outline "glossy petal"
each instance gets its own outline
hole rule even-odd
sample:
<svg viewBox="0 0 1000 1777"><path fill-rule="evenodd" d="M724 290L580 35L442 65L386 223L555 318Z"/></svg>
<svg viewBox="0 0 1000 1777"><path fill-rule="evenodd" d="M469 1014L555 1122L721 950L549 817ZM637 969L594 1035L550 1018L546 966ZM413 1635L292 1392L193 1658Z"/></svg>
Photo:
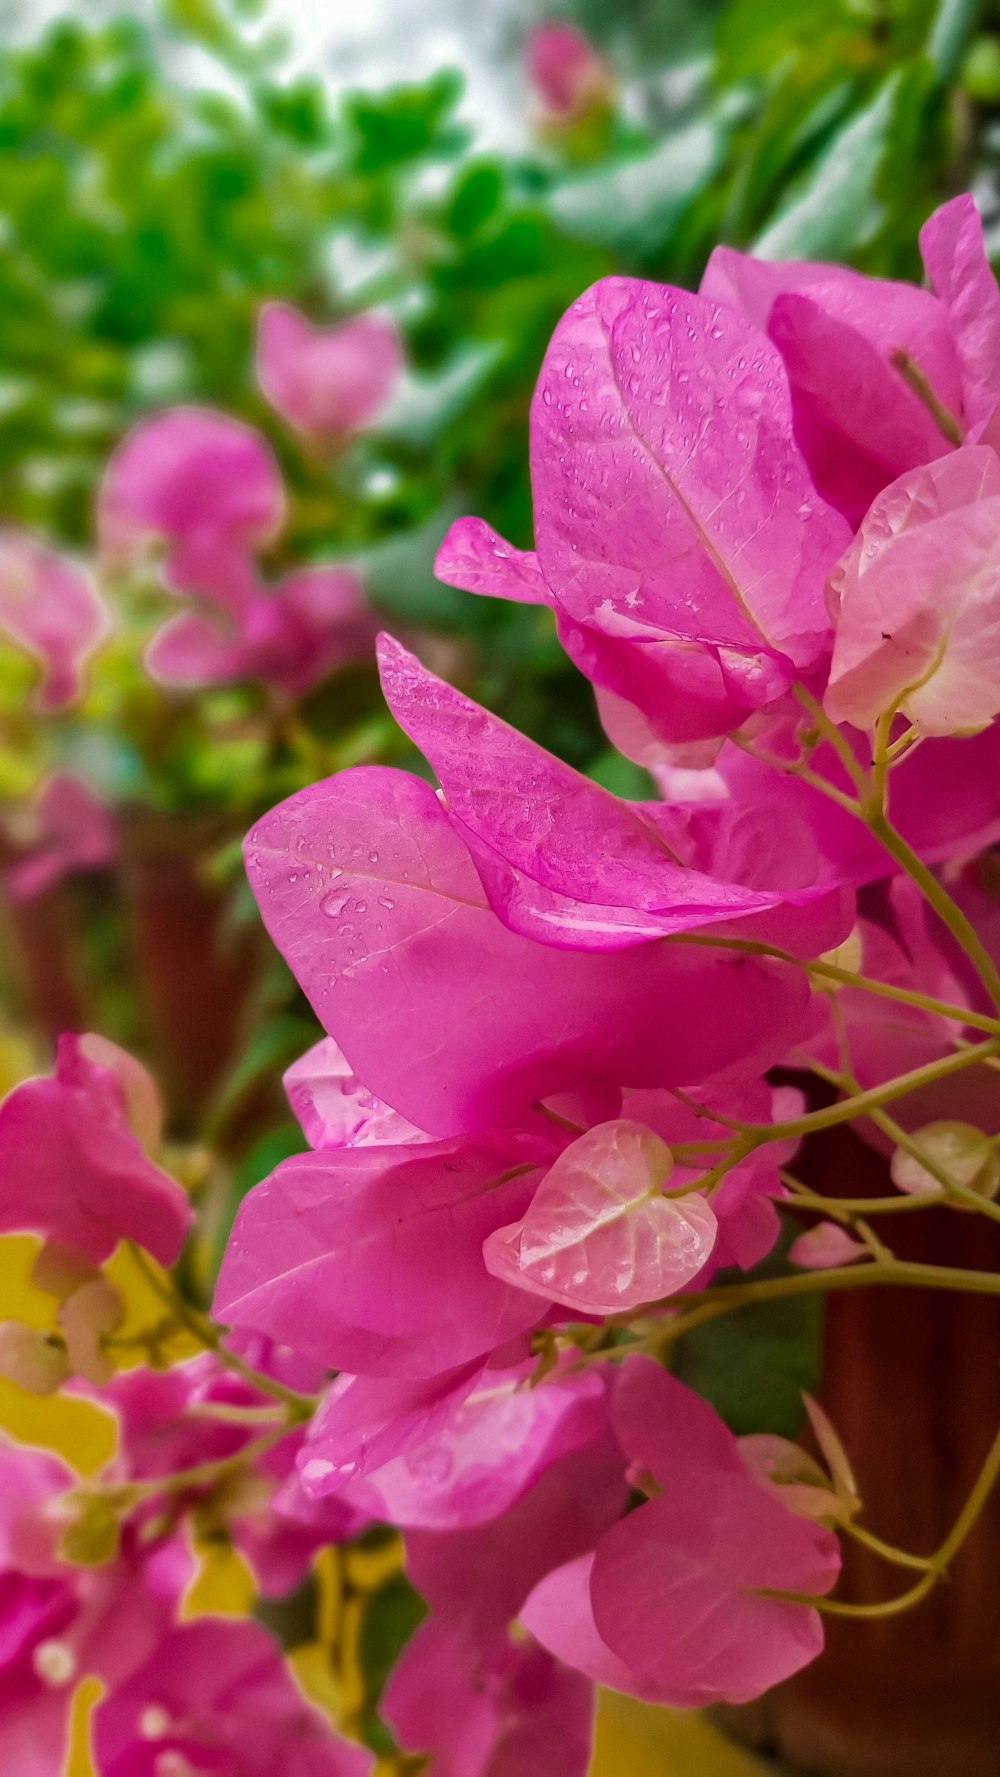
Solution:
<svg viewBox="0 0 1000 1777"><path fill-rule="evenodd" d="M182 1188L149 1160L130 1126L127 1088L116 1071L88 1056L85 1039L67 1036L60 1039L55 1077L29 1079L14 1089L0 1106L0 1227L4 1232L29 1229L65 1243L99 1264L110 1255L120 1238L136 1240L166 1266L176 1261L191 1221L191 1209Z"/></svg>
<svg viewBox="0 0 1000 1777"><path fill-rule="evenodd" d="M748 1700L808 1662L823 1646L819 1615L805 1606L759 1597L762 1588L821 1593L833 1585L840 1567L837 1543L831 1533L789 1512L776 1494L746 1471L737 1443L710 1406L646 1358L627 1359L616 1385L613 1412L615 1430L628 1456L652 1474L662 1491L605 1534L598 1545L591 1577L591 1598L597 1632L647 1694L650 1686L684 1706L700 1694L703 1700Z"/></svg>
<svg viewBox="0 0 1000 1777"><path fill-rule="evenodd" d="M925 404L903 378L891 358L903 349L930 383L940 403L958 417L962 411L962 376L952 322L946 308L928 292L908 284L871 278L845 268L809 262L769 263L721 246L712 253L701 287L703 293L738 309L768 333L782 355L790 383L796 435L821 493L856 525L879 490L902 472L941 454L947 443Z"/></svg>
<svg viewBox="0 0 1000 1777"><path fill-rule="evenodd" d="M704 1698L696 1687L688 1695L671 1686L658 1684L655 1679L639 1679L602 1639L595 1624L590 1589L594 1563L593 1550L550 1572L531 1593L520 1613L520 1620L538 1642L561 1661L590 1678L594 1683L638 1697L647 1702L682 1707L696 1707Z"/></svg>
<svg viewBox="0 0 1000 1777"><path fill-rule="evenodd" d="M487 906L473 862L430 787L404 773L360 767L296 795L260 821L246 843L247 870L268 927L327 1027L368 1089L418 1126L440 1135L520 1118L537 1099L606 1079L648 1086L704 1078L739 1061L753 1073L787 1049L808 997L799 972L743 957L651 944L605 957L539 946L508 932Z"/></svg>
<svg viewBox="0 0 1000 1777"><path fill-rule="evenodd" d="M537 1174L538 1144L511 1134L501 1137L388 1149L328 1150L293 1157L253 1191L241 1207L219 1278L215 1308L222 1321L268 1334L328 1366L372 1375L424 1377L491 1350L540 1318L538 1300L489 1278L482 1260L482 1242L494 1228L524 1209Z"/></svg>
<svg viewBox="0 0 1000 1777"><path fill-rule="evenodd" d="M822 1593L833 1584L840 1566L833 1534L790 1513L760 1482L698 1469L692 1473L690 1486L652 1499L608 1532L596 1550L590 1593L598 1632L643 1688L652 1685L684 1707L700 1695L702 1701L748 1701L809 1663L823 1648L823 1630L817 1611L759 1596L761 1589Z"/></svg>
<svg viewBox="0 0 1000 1777"><path fill-rule="evenodd" d="M697 1193L675 1199L662 1195L673 1167L670 1151L658 1136L638 1123L622 1120L597 1126L569 1145L546 1173L521 1221L492 1233L483 1247L487 1267L494 1275L585 1314L613 1314L670 1295L696 1277L707 1261L716 1238L717 1221L710 1203Z"/></svg>
<svg viewBox="0 0 1000 1777"><path fill-rule="evenodd" d="M258 381L267 400L293 428L316 438L332 438L361 429L376 420L397 385L404 368L402 345L396 325L388 314L373 311L325 328L317 328L299 311L285 303L274 301L264 304L258 320L256 367Z"/></svg>
<svg viewBox="0 0 1000 1777"><path fill-rule="evenodd" d="M446 583L471 592L485 594L525 603L551 603L551 597L541 572L536 553L516 549L477 517L466 517L455 521L450 527L438 551L434 565L435 574Z"/></svg>
<svg viewBox="0 0 1000 1777"><path fill-rule="evenodd" d="M323 1038L287 1069L282 1079L289 1102L312 1148L387 1146L431 1139L363 1087L332 1037Z"/></svg>
<svg viewBox="0 0 1000 1777"><path fill-rule="evenodd" d="M751 324L716 303L669 288L614 277L595 286L573 306L555 331L532 408L532 454L539 561L559 608L568 618L605 634L663 648L706 649L739 676L749 707L773 699L795 670L812 665L824 644L828 624L822 601L823 580L845 539L842 522L817 499L793 438L785 376L773 348ZM724 428L710 423L722 400L728 417Z"/></svg>
<svg viewBox="0 0 1000 1777"><path fill-rule="evenodd" d="M835 615L836 641L825 705L834 719L869 729L884 711L896 705L929 736L949 735L986 726L1000 710L1000 462L991 448L968 447L901 478L875 502L854 544L831 581L831 605Z"/></svg>
<svg viewBox="0 0 1000 1777"><path fill-rule="evenodd" d="M783 942L788 943L798 921L820 949L829 948L841 919L837 894L794 879L788 887L788 853L804 839L803 875L815 870L816 855L804 834L786 835L776 888L744 887L744 876L763 876L759 831L741 855L718 820L707 843L670 809L626 803L568 766L422 668L418 660L387 635L378 644L383 687L392 712L434 765L450 812L471 849L490 902L507 925L529 936L575 948L608 949L766 912L780 906ZM812 912L796 914L786 904L791 901ZM717 856L719 876L710 873Z"/></svg>
<svg viewBox="0 0 1000 1777"><path fill-rule="evenodd" d="M36 695L37 706L44 711L56 710L75 700L84 688L85 666L111 630L109 613L88 576L71 560L47 548L27 533L5 528L0 531L0 631L41 662L42 676Z"/></svg>
<svg viewBox="0 0 1000 1777"><path fill-rule="evenodd" d="M527 1597L548 1572L591 1551L600 1534L619 1518L628 1499L625 1466L620 1448L606 1424L591 1440L554 1461L508 1511L495 1519L454 1532L414 1531L406 1532L407 1567L411 1580L437 1614L469 1632L480 1633L506 1626L520 1611Z"/></svg>
<svg viewBox="0 0 1000 1777"><path fill-rule="evenodd" d="M480 1375L458 1381L447 1395L422 1387L423 1413L405 1399L417 1391L390 1384L403 1414L385 1426L374 1457L366 1441L344 1440L344 1418L357 1422L366 1400L376 1408L375 1425L385 1412L386 1384L369 1378L349 1379L346 1390L338 1383L313 1427L299 1462L304 1485L317 1494L338 1488L344 1499L370 1515L410 1528L453 1530L501 1515L537 1480L547 1465L595 1437L602 1423L604 1396L600 1380L592 1375L552 1376L533 1389L529 1384L536 1364L532 1360L511 1370L488 1367ZM397 1450L380 1462L379 1455L391 1447L388 1435L394 1422L400 1433Z"/></svg>
<svg viewBox="0 0 1000 1777"><path fill-rule="evenodd" d="M923 260L934 291L949 314L962 373L963 389L962 408L967 440L974 443L1000 401L1000 292L985 251L982 223L974 199L966 193L950 200L935 211L919 233Z"/></svg>

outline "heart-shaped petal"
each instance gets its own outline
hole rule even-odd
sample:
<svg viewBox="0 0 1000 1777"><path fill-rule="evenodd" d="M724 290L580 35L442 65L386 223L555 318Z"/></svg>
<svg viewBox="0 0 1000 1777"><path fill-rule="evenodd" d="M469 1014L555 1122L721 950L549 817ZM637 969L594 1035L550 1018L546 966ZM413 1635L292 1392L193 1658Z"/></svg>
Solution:
<svg viewBox="0 0 1000 1777"><path fill-rule="evenodd" d="M483 1247L487 1268L498 1278L587 1314L608 1314L658 1299L679 1289L702 1270L715 1244L717 1221L710 1203L697 1192L674 1198L662 1194L672 1167L671 1149L652 1130L623 1118L597 1125L564 1150L545 1176L521 1220L490 1234Z"/></svg>

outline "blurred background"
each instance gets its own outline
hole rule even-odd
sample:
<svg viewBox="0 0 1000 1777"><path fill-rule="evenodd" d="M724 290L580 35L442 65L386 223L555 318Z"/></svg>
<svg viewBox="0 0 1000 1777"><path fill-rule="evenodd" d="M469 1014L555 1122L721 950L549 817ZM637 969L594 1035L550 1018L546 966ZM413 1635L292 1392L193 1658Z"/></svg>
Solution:
<svg viewBox="0 0 1000 1777"><path fill-rule="evenodd" d="M281 1070L316 1038L314 1019L264 939L241 874L239 841L257 814L306 782L361 760L422 766L385 712L372 660L376 624L402 635L434 667L582 769L624 794L644 794L648 781L602 737L589 690L558 646L547 611L456 593L433 579L433 555L452 517L475 511L521 547L532 543L527 410L552 325L589 282L614 271L693 286L719 239L773 257L835 258L884 276L919 276L916 230L942 197L971 188L1000 253L1000 6L967 0L522 0L84 0L0 0L0 1088L48 1063L59 1030L97 1029L151 1062L164 1086L174 1164L200 1202L202 1234L190 1287L205 1296L239 1197L303 1140L281 1094ZM282 676L251 636L247 611L211 577L172 574L153 525L116 525L108 466L151 415L193 405L252 427L283 491L283 514L242 547L259 601L291 611L291 583L316 568L344 570L345 609L322 617L313 667ZM259 317L266 303L290 305L300 346L374 312L391 371L372 375L353 411L326 422L260 356ZM65 643L44 615L45 585L69 572L92 624L67 695L52 692L53 660ZM162 636L180 611L201 624L201 661L169 665ZM372 1711L390 1654L378 1634L360 1666L358 1711ZM0 1378L0 1424L17 1422L18 1392ZM788 1346L818 1354L818 1328L794 1327ZM710 1777L714 1753L697 1740L689 1768Z"/></svg>

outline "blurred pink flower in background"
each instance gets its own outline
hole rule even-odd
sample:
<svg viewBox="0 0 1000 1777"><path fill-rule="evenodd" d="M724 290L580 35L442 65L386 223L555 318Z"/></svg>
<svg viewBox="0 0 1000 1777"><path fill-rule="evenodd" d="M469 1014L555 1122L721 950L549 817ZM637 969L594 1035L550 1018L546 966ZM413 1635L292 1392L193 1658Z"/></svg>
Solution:
<svg viewBox="0 0 1000 1777"><path fill-rule="evenodd" d="M117 835L112 809L84 778L66 770L50 773L37 791L31 806L7 823L13 854L5 874L6 891L14 902L28 901L46 892L65 876L81 871L100 870L112 864L117 854Z"/></svg>
<svg viewBox="0 0 1000 1777"><path fill-rule="evenodd" d="M286 503L280 472L266 439L240 421L209 408L191 405L169 409L140 421L123 439L108 462L98 497L97 526L101 554L113 567L128 570L153 552L163 553L178 574L195 571L186 558L227 545L249 549L269 543L284 522Z"/></svg>
<svg viewBox="0 0 1000 1777"><path fill-rule="evenodd" d="M259 315L256 360L257 378L265 397L292 428L313 439L330 441L365 428L378 418L399 381L404 367L403 349L395 323L389 315L375 310L323 328L316 327L300 311L285 303L274 301L264 304Z"/></svg>
<svg viewBox="0 0 1000 1777"><path fill-rule="evenodd" d="M554 22L537 26L531 33L527 53L527 74L545 112L562 121L575 121L593 106L607 101L616 89L612 73L585 33L570 23Z"/></svg>
<svg viewBox="0 0 1000 1777"><path fill-rule="evenodd" d="M39 710L54 711L75 700L84 689L85 666L107 636L112 625L105 606L87 574L78 565L23 531L0 529L0 631L41 662L42 676L35 698Z"/></svg>
<svg viewBox="0 0 1000 1777"><path fill-rule="evenodd" d="M361 577L350 564L319 564L294 570L273 586L264 585L249 557L224 547L211 556L188 553L166 579L171 591L188 593L200 607L167 620L154 635L144 656L151 675L162 683L193 687L255 679L269 684L293 699L306 693L346 660L371 657L377 625L365 601Z"/></svg>

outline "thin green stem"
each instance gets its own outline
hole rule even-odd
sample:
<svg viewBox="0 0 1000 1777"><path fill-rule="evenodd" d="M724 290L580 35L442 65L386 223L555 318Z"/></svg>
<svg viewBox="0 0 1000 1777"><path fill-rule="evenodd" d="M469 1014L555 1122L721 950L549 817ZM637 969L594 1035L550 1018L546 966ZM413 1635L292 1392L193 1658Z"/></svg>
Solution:
<svg viewBox="0 0 1000 1777"><path fill-rule="evenodd" d="M917 1287L975 1294L1000 1295L1000 1274L893 1258L885 1261L867 1260L839 1268L804 1272L773 1279L752 1279L740 1284L716 1285L703 1292L691 1292L682 1299L691 1309L676 1311L676 1296L645 1305L639 1314L648 1314L657 1309L674 1308L673 1316L632 1340L592 1352L583 1362L623 1358L635 1351L662 1351L710 1320L756 1303L874 1286Z"/></svg>
<svg viewBox="0 0 1000 1777"><path fill-rule="evenodd" d="M877 1108L869 1113L871 1121L899 1148L908 1154L932 1176L942 1188L945 1202L952 1197L965 1207L983 1213L989 1219L1000 1221L1000 1206L982 1193L958 1179L935 1159L917 1137L907 1131L883 1109ZM841 1074L810 1058L810 1069L821 1078L841 1090L855 1093L860 1090L857 1080L845 1069ZM928 1204L941 1204L943 1198L937 1193L913 1193Z"/></svg>
<svg viewBox="0 0 1000 1777"><path fill-rule="evenodd" d="M900 1614L913 1607L928 1595L966 1541L982 1513L1000 1476L1000 1431L998 1431L962 1510L949 1535L927 1562L927 1570L922 1579L907 1591L890 1600L875 1604L854 1604L818 1597L811 1594L768 1591L760 1595L806 1604L827 1614L856 1619L876 1619Z"/></svg>
<svg viewBox="0 0 1000 1777"><path fill-rule="evenodd" d="M1000 1024L996 1017L972 1011L914 990L905 989L840 967L820 959L806 959L759 941L715 936L710 933L684 933L670 938L671 944L687 944L705 947L729 949L772 958L796 967L812 976L933 1013L984 1032L997 1034Z"/></svg>
<svg viewBox="0 0 1000 1777"><path fill-rule="evenodd" d="M834 750L860 797L867 795L869 788L868 780L850 745L836 723L828 716L821 703L803 684L797 683L794 688L795 696L811 718L817 732ZM826 785L830 790L835 786Z"/></svg>
<svg viewBox="0 0 1000 1777"><path fill-rule="evenodd" d="M1000 1009L1000 975L992 958L967 917L929 868L893 826L884 811L880 810L869 815L868 826L877 840L921 890L925 898L975 966L995 1005Z"/></svg>
<svg viewBox="0 0 1000 1777"><path fill-rule="evenodd" d="M926 1573L933 1565L933 1558L914 1555L886 1542L873 1533L852 1521L844 1521L836 1527L857 1542L892 1564Z"/></svg>
<svg viewBox="0 0 1000 1777"><path fill-rule="evenodd" d="M847 1199L824 1197L804 1185L785 1169L779 1175L793 1194L792 1207L816 1211L837 1220L850 1221L856 1215L881 1215L889 1213L912 1212L940 1204L939 1197L919 1194L902 1194L880 1198Z"/></svg>
<svg viewBox="0 0 1000 1777"><path fill-rule="evenodd" d="M757 1147L773 1140L805 1135L868 1115L875 1109L961 1071L963 1067L1000 1052L1000 1038L995 1037L987 1042L962 1049L832 1105L794 1119L769 1125L738 1124L711 1110L705 1111L707 1115L729 1127L735 1127Z"/></svg>
<svg viewBox="0 0 1000 1777"><path fill-rule="evenodd" d="M295 1391L276 1379L256 1370L224 1344L220 1330L184 1299L163 1279L142 1248L130 1241L129 1249L135 1263L146 1281L176 1319L208 1350L213 1352L221 1366L239 1375L255 1388L285 1405L296 1422L311 1418L316 1406L314 1398Z"/></svg>

